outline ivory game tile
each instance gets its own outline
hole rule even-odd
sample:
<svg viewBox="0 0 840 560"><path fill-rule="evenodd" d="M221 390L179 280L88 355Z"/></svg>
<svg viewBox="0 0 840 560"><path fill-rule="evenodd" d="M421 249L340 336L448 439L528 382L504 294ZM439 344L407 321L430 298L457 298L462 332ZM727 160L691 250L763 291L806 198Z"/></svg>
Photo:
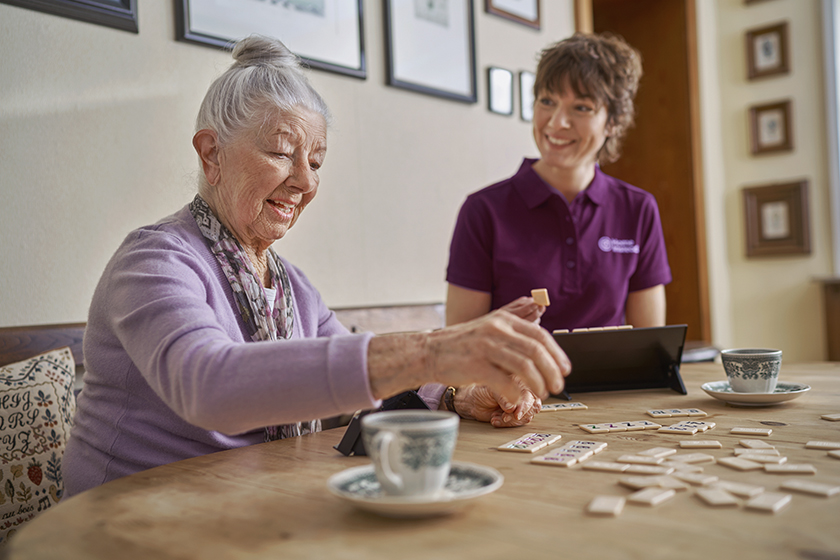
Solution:
<svg viewBox="0 0 840 560"><path fill-rule="evenodd" d="M797 464L785 463L783 464L765 464L764 467L765 472L775 474L816 474L816 468L810 464Z"/></svg>
<svg viewBox="0 0 840 560"><path fill-rule="evenodd" d="M636 504L651 506L656 506L672 498L676 495L676 491L674 489L670 489L654 487L650 487L637 491L626 498L627 501Z"/></svg>
<svg viewBox="0 0 840 560"><path fill-rule="evenodd" d="M745 504L747 508L765 511L773 513L777 513L786 507L790 502L792 498L791 494L786 494L774 492L766 492L748 500Z"/></svg>
<svg viewBox="0 0 840 560"><path fill-rule="evenodd" d="M719 481L709 486L722 489L732 494L743 497L748 498L754 497L764 492L764 487L762 486L752 484L735 482L731 481L719 480Z"/></svg>
<svg viewBox="0 0 840 560"><path fill-rule="evenodd" d="M582 468L588 470L593 470L607 472L625 472L630 466L630 464L605 461L589 461L582 465Z"/></svg>
<svg viewBox="0 0 840 560"><path fill-rule="evenodd" d="M669 457L669 461L685 463L700 463L715 462L715 457L705 453L701 453L680 454Z"/></svg>
<svg viewBox="0 0 840 560"><path fill-rule="evenodd" d="M805 444L806 449L838 450L840 450L840 442L822 441L810 441Z"/></svg>
<svg viewBox="0 0 840 560"><path fill-rule="evenodd" d="M780 455L779 451L774 448L773 449L751 448L735 448L733 451L734 455L738 456L745 455L773 455L778 456Z"/></svg>
<svg viewBox="0 0 840 560"><path fill-rule="evenodd" d="M670 474L675 471L673 467L667 467L659 465L644 465L630 464L624 472L628 474L666 475Z"/></svg>
<svg viewBox="0 0 840 560"><path fill-rule="evenodd" d="M626 463L648 465L657 465L661 463L665 459L661 458L638 455L626 454L620 456L616 461L620 463Z"/></svg>
<svg viewBox="0 0 840 560"><path fill-rule="evenodd" d="M677 453L677 449L662 447L655 447L645 450L641 451L637 453L638 455L654 457L660 458L664 458L673 455Z"/></svg>
<svg viewBox="0 0 840 560"><path fill-rule="evenodd" d="M762 464L755 462L742 459L738 457L725 457L717 460L718 463L733 469L743 471L762 469Z"/></svg>
<svg viewBox="0 0 840 560"><path fill-rule="evenodd" d="M700 488L696 490L696 495L708 505L716 507L736 507L740 505L740 503L738 499L730 493L723 489L719 488Z"/></svg>
<svg viewBox="0 0 840 560"><path fill-rule="evenodd" d="M810 480L796 479L791 479L784 482L780 485L781 489L801 492L824 497L830 497L840 493L840 486L815 482Z"/></svg>
<svg viewBox="0 0 840 560"><path fill-rule="evenodd" d="M763 454L743 454L738 456L739 458L763 464L782 464L787 462L787 456L782 456Z"/></svg>
<svg viewBox="0 0 840 560"><path fill-rule="evenodd" d="M679 480L698 486L705 486L717 482L719 477L712 475L708 475L700 473L690 473L676 472L670 475Z"/></svg>
<svg viewBox="0 0 840 560"><path fill-rule="evenodd" d="M733 427L730 431L730 433L738 435L770 436L772 433L772 429L768 428L760 428L738 427Z"/></svg>
<svg viewBox="0 0 840 560"><path fill-rule="evenodd" d="M680 442L680 448L711 448L722 448L722 444L718 441L714 440L688 440Z"/></svg>
<svg viewBox="0 0 840 560"><path fill-rule="evenodd" d="M775 449L775 446L766 442L762 440L747 439L743 439L738 442L741 446L752 449Z"/></svg>
<svg viewBox="0 0 840 560"><path fill-rule="evenodd" d="M611 516L618 516L622 511L626 501L624 497L618 496L597 496L587 505L587 513L594 515Z"/></svg>

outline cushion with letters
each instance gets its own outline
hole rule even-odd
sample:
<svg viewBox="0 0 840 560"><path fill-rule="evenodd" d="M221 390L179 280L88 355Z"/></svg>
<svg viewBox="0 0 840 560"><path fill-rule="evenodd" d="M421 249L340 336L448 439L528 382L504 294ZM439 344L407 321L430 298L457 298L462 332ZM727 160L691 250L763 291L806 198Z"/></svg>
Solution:
<svg viewBox="0 0 840 560"><path fill-rule="evenodd" d="M64 493L61 463L76 407L74 391L75 365L70 349L65 347L16 363L0 367L0 543L4 543L21 525L58 502Z"/></svg>

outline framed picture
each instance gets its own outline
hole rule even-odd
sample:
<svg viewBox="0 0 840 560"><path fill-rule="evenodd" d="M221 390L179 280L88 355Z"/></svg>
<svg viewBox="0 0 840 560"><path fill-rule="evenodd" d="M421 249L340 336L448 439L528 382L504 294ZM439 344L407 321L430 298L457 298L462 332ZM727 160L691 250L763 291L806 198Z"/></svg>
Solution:
<svg viewBox="0 0 840 560"><path fill-rule="evenodd" d="M137 0L0 0L2 3L86 22L97 24L135 33L139 33L137 10Z"/></svg>
<svg viewBox="0 0 840 560"><path fill-rule="evenodd" d="M791 101L787 100L778 102L750 107L750 118L751 154L760 154L793 150L793 143L791 123Z"/></svg>
<svg viewBox="0 0 840 560"><path fill-rule="evenodd" d="M234 42L251 34L259 34L278 38L310 67L363 79L367 78L363 37L363 23L362 0L327 1L323 0L288 0L281 2L244 1L240 2L220 2L216 0L176 0L177 30L178 40L214 47L231 48Z"/></svg>
<svg viewBox="0 0 840 560"><path fill-rule="evenodd" d="M513 73L508 70L496 67L490 67L487 69L488 83L488 108L491 112L503 115L512 115L514 104L513 99L514 95L513 80Z"/></svg>
<svg viewBox="0 0 840 560"><path fill-rule="evenodd" d="M473 10L472 0L383 0L386 32L387 85L467 103L475 103L477 99Z"/></svg>
<svg viewBox="0 0 840 560"><path fill-rule="evenodd" d="M798 182L752 187L743 189L746 231L746 251L748 257L773 255L810 254L810 230L808 206L808 182L804 180Z"/></svg>
<svg viewBox="0 0 840 560"><path fill-rule="evenodd" d="M746 40L748 75L748 79L752 80L775 75L786 74L790 71L789 64L788 29L788 22L783 22L778 24L750 30L746 33Z"/></svg>
<svg viewBox="0 0 840 560"><path fill-rule="evenodd" d="M523 121L529 122L533 121L534 97L533 89L535 80L535 73L528 71L520 71L519 75L520 105L520 116Z"/></svg>
<svg viewBox="0 0 840 560"><path fill-rule="evenodd" d="M539 0L485 0L485 12L492 14L532 27L536 29L540 29L540 7Z"/></svg>

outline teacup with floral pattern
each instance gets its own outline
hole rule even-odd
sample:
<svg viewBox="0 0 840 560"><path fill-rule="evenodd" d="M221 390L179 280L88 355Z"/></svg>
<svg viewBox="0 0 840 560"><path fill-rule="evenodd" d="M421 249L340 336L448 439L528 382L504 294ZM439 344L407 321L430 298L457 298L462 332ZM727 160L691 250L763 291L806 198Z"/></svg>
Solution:
<svg viewBox="0 0 840 560"><path fill-rule="evenodd" d="M746 348L742 349L730 349L721 351L721 359L731 388L734 392L747 393L772 393L775 388L778 378L782 361L782 351L775 349L763 349Z"/></svg>

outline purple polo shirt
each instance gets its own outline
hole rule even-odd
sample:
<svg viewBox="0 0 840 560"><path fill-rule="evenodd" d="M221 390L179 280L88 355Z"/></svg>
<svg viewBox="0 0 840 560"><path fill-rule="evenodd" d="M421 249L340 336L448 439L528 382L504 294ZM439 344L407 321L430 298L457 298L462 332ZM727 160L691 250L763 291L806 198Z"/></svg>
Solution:
<svg viewBox="0 0 840 560"><path fill-rule="evenodd" d="M453 285L492 294L492 309L496 309L538 288L547 288L551 302L540 322L547 330L623 325L627 293L671 282L671 277L656 200L650 193L604 174L596 165L593 182L570 203L532 170L535 160L525 159L515 176L469 195L460 211L451 243L447 279Z"/></svg>

